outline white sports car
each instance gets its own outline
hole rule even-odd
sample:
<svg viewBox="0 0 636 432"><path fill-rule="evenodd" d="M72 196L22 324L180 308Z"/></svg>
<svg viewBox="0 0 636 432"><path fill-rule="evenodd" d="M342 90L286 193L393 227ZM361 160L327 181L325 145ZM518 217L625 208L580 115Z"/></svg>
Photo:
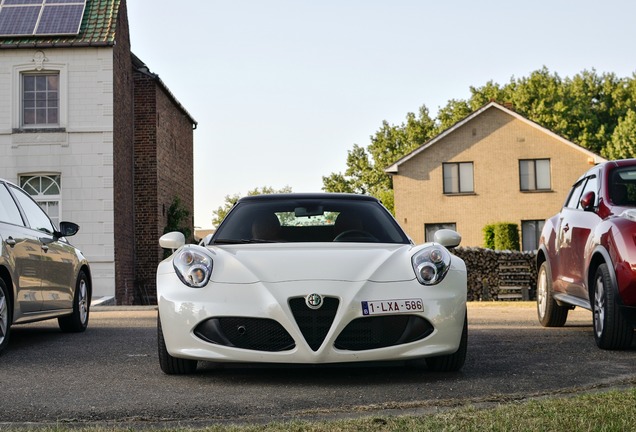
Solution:
<svg viewBox="0 0 636 432"><path fill-rule="evenodd" d="M205 245L187 245L181 232L168 233L160 239L161 247L177 251L159 265L157 270L158 320L158 347L161 370L170 375L195 372L199 360L217 362L317 364L402 360L437 371L455 371L463 367L467 346L466 295L466 268L464 262L446 250L459 245L460 237L455 231L441 230L436 235L436 242L414 245L391 215L376 198L361 195L316 193L249 196L239 200Z"/></svg>

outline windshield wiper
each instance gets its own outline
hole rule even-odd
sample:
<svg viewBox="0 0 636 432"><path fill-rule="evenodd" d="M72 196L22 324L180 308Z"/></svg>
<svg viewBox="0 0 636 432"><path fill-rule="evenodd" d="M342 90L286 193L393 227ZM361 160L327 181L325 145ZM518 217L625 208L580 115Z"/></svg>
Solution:
<svg viewBox="0 0 636 432"><path fill-rule="evenodd" d="M273 240L255 239L216 239L210 244L241 244L264 243L276 243L278 242Z"/></svg>

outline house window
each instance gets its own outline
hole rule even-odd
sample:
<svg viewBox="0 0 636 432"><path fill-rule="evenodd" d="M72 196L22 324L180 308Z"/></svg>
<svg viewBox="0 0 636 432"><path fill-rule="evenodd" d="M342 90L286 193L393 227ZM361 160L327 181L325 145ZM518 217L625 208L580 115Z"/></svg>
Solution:
<svg viewBox="0 0 636 432"><path fill-rule="evenodd" d="M526 221L522 221L522 250L529 251L538 249L539 241L540 237L545 221L543 220L528 220Z"/></svg>
<svg viewBox="0 0 636 432"><path fill-rule="evenodd" d="M55 226L59 226L60 216L61 190L61 176L58 174L42 174L38 175L20 175L20 185L39 205L49 216Z"/></svg>
<svg viewBox="0 0 636 432"><path fill-rule="evenodd" d="M59 126L60 122L59 116L60 106L60 101L59 88L60 78L59 73L24 73L22 76L21 98L22 116L22 125L26 127L40 127Z"/></svg>
<svg viewBox="0 0 636 432"><path fill-rule="evenodd" d="M450 229L456 231L456 223L438 223L436 224L425 224L425 241L430 242L434 241L434 235L438 230L443 229Z"/></svg>
<svg viewBox="0 0 636 432"><path fill-rule="evenodd" d="M534 159L530 160L519 160L520 186L521 191L542 191L551 190L550 163L550 159Z"/></svg>
<svg viewBox="0 0 636 432"><path fill-rule="evenodd" d="M461 162L459 163L443 163L443 172L444 194L470 193L474 192L473 171L473 162Z"/></svg>

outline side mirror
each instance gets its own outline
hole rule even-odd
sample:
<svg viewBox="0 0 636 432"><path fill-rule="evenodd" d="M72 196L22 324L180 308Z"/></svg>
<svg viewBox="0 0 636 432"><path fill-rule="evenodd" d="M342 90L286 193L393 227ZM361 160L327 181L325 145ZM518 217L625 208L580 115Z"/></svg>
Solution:
<svg viewBox="0 0 636 432"><path fill-rule="evenodd" d="M434 241L449 249L459 246L461 239L461 235L454 230L446 229L442 229L435 232L434 237Z"/></svg>
<svg viewBox="0 0 636 432"><path fill-rule="evenodd" d="M595 198L595 194L593 191L589 191L584 194L580 200L580 204L583 210L588 211L592 211L594 208Z"/></svg>
<svg viewBox="0 0 636 432"><path fill-rule="evenodd" d="M76 234L79 230L80 226L72 222L62 221L59 225L59 237L63 237L72 236Z"/></svg>
<svg viewBox="0 0 636 432"><path fill-rule="evenodd" d="M165 234L160 238L159 243L162 248L168 249L175 250L184 245L185 245L185 237L183 233L176 231Z"/></svg>

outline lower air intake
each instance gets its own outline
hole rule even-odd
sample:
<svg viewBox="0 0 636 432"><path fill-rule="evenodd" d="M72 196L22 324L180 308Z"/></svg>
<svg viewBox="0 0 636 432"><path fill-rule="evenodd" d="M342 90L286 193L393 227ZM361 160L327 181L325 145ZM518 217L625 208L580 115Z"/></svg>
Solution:
<svg viewBox="0 0 636 432"><path fill-rule="evenodd" d="M353 320L340 334L334 344L336 348L343 350L360 351L395 346L423 339L433 332L433 326L426 320L418 316L410 315L391 315L387 316L366 317Z"/></svg>
<svg viewBox="0 0 636 432"><path fill-rule="evenodd" d="M194 334L204 341L220 345L239 348L259 351L276 352L289 350L295 348L295 342L286 330L277 322L270 319L238 317L223 317L209 319L199 324L194 330Z"/></svg>

